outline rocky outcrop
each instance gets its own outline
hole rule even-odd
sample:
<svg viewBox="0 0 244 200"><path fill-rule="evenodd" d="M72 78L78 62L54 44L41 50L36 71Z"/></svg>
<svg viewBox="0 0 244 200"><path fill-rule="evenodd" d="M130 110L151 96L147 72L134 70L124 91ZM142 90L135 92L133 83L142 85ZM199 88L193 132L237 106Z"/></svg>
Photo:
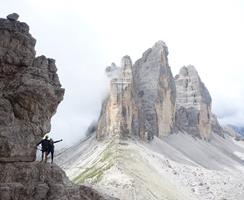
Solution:
<svg viewBox="0 0 244 200"><path fill-rule="evenodd" d="M17 21L19 17L20 16L16 13L11 13L13 14L9 14L7 17L8 20L13 21Z"/></svg>
<svg viewBox="0 0 244 200"><path fill-rule="evenodd" d="M18 14L8 15L8 19L0 19L0 200L59 200L98 200L111 199L103 197L95 191L90 188L83 186L75 186L67 179L63 171L55 165L45 164L34 162L36 154L36 145L46 133L50 131L50 123L51 117L55 114L58 104L63 100L64 91L59 81L55 64L55 60L44 57L46 56L35 57L35 39L30 35L28 25L18 21Z"/></svg>
<svg viewBox="0 0 244 200"><path fill-rule="evenodd" d="M182 67L178 75L173 78L168 62L168 49L164 42L159 41L151 48L144 52L142 58L136 61L133 66L129 56L125 56L122 60L121 67L114 64L106 68L106 72L109 78L111 78L110 92L106 99L104 100L99 120L98 119L97 138L99 139L114 135L123 136L137 136L145 140L151 140L155 136L162 138L174 132L184 132L203 139L209 139L212 133L218 134L219 136L224 137L223 130L218 121L216 116L211 111L211 97L207 89L201 80L194 66L191 65Z"/></svg>
<svg viewBox="0 0 244 200"><path fill-rule="evenodd" d="M148 49L138 61L132 66L131 59L127 56L123 57L120 68L113 64L105 70L109 73L109 77L112 77L110 90L110 94L103 104L97 131L97 137L98 139L113 135L128 136L137 136L146 140L151 140L154 136L162 137L168 135L172 132L174 125L174 117L176 92L174 80L167 60L168 50L164 42L158 41L152 48ZM117 77L113 75L117 73Z"/></svg>
<svg viewBox="0 0 244 200"><path fill-rule="evenodd" d="M17 162L11 163L0 164L0 200L14 200L12 199L20 200L83 200L106 200L113 199L108 197L104 197L91 188L84 186L79 186L75 185L67 178L65 174L58 166L54 165L44 164L36 162L27 163L25 162Z"/></svg>
<svg viewBox="0 0 244 200"><path fill-rule="evenodd" d="M140 135L145 135L148 139L152 139L154 135L161 137L168 135L171 133L174 126L174 120L175 104L176 92L174 80L172 75L171 70L168 64L168 49L165 43L161 41L159 41L151 48L144 52L142 58L138 60L135 64L133 68L133 80L134 86L133 91L135 98L136 105L138 106L138 118L136 122L138 131Z"/></svg>
<svg viewBox="0 0 244 200"><path fill-rule="evenodd" d="M110 89L110 93L103 103L101 112L98 124L97 133L97 138L100 139L111 136L116 135L122 137L128 136L132 134L132 121L134 113L134 109L136 109L132 95L132 62L129 56L124 56L121 61L121 67L118 67L114 64L106 69L109 78L111 76Z"/></svg>
<svg viewBox="0 0 244 200"><path fill-rule="evenodd" d="M212 113L211 112L211 97L207 89L201 80L194 66L190 65L189 66L180 68L180 73L175 77L176 89L176 125L179 130L184 131L195 136L207 139L210 135L212 131L211 118Z"/></svg>
<svg viewBox="0 0 244 200"><path fill-rule="evenodd" d="M36 41L30 34L28 24L13 20L0 19L0 112L0 162L17 161L34 161L36 153L35 144L42 138L44 134L50 131L50 122L51 118L56 111L57 105L63 100L64 89L62 89L56 72L55 60L44 57L46 56L35 57L35 50L34 48Z"/></svg>

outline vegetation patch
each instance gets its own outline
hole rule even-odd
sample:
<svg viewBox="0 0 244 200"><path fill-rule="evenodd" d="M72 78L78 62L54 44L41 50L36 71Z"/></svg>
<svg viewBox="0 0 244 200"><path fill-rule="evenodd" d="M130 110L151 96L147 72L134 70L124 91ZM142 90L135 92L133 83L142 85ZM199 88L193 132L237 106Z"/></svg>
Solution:
<svg viewBox="0 0 244 200"><path fill-rule="evenodd" d="M109 170L114 164L116 159L115 153L116 149L115 150L115 145L112 140L103 151L100 155L100 159L90 167L87 168L76 177L72 181L78 184L81 184L89 180L89 181L93 181L91 182L96 183L102 180L103 175L105 171Z"/></svg>

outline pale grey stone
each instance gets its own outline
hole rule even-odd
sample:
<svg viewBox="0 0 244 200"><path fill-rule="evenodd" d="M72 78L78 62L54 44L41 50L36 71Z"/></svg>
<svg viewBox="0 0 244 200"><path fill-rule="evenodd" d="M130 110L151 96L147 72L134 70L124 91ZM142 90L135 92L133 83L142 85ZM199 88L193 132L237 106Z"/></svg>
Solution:
<svg viewBox="0 0 244 200"><path fill-rule="evenodd" d="M154 135L161 137L168 135L172 132L174 125L174 116L175 104L176 92L174 80L168 62L168 49L165 43L159 40L153 47L144 52L142 58L137 61L136 62L133 67L133 93L135 98L135 102L138 108L138 119L133 120L137 123L134 130L138 135L148 137L149 140L153 138Z"/></svg>
<svg viewBox="0 0 244 200"><path fill-rule="evenodd" d="M194 66L190 65L181 68L179 74L175 76L176 89L177 93L176 94L176 125L179 130L186 132L194 136L206 139L209 139L212 133L215 133L222 136L223 132L220 126L216 117L212 114L211 109L211 97L208 90L203 83L200 78L197 71Z"/></svg>

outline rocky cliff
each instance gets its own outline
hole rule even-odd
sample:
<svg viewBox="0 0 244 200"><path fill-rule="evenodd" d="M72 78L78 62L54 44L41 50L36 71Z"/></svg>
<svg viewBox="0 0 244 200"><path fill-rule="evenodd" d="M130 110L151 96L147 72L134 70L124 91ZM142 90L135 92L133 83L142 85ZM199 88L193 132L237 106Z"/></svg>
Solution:
<svg viewBox="0 0 244 200"><path fill-rule="evenodd" d="M132 95L132 62L129 56L124 56L121 61L121 67L117 67L114 63L106 69L107 75L111 78L110 87L110 93L103 103L97 131L97 138L99 139L112 136L117 135L121 137L126 137L132 135L132 125L134 116L136 112L135 109L136 109Z"/></svg>
<svg viewBox="0 0 244 200"><path fill-rule="evenodd" d="M145 140L151 140L155 136L162 138L176 131L184 132L200 138L207 139L214 133L223 136L223 130L219 124L216 116L211 111L211 97L207 89L201 80L194 66L191 65L182 67L179 73L174 80L169 66L167 57L168 53L168 49L164 42L159 41L151 48L144 52L142 57L133 65L129 56L125 56L122 60L121 68L113 63L106 70L107 74L111 79L110 93L103 103L97 130L97 138L100 139L105 137L114 135L125 136L137 136Z"/></svg>
<svg viewBox="0 0 244 200"><path fill-rule="evenodd" d="M175 77L176 89L177 93L176 104L176 125L179 129L195 136L199 136L199 137L207 139L210 135L212 131L211 120L211 97L207 89L201 80L194 66L190 65L185 67L185 66L180 69L180 73Z"/></svg>
<svg viewBox="0 0 244 200"><path fill-rule="evenodd" d="M56 111L59 102L63 99L64 89L62 89L56 72L55 60L46 58L45 56L35 57L35 50L34 48L36 41L30 34L28 25L24 23L17 21L5 19L0 19L0 112L1 110L0 119L0 161L34 161L36 152L35 147L36 143L42 138L44 134L50 131L50 119Z"/></svg>
<svg viewBox="0 0 244 200"><path fill-rule="evenodd" d="M138 106L138 117L136 121L138 131L140 135L146 135L147 139L152 139L154 135L160 137L168 135L171 133L174 126L174 118L175 106L176 92L174 80L168 62L168 49L165 43L159 40L153 47L144 52L142 58L137 61L133 67L133 80L134 86L133 91L135 98L136 105Z"/></svg>
<svg viewBox="0 0 244 200"><path fill-rule="evenodd" d="M114 64L106 69L106 71L112 79L111 78L110 94L103 104L97 131L97 138L103 138L106 136L116 135L125 136L137 136L146 140L151 140L155 136L162 137L168 135L172 132L174 125L174 117L176 92L174 80L169 66L167 57L168 53L168 49L164 42L159 41L151 48L144 52L142 58L135 62L133 66L130 57L126 56L122 58L121 67L118 67Z"/></svg>
<svg viewBox="0 0 244 200"><path fill-rule="evenodd" d="M5 19L0 18L0 200L38 200L43 199L62 200L88 199L105 199L95 191L89 188L74 185L68 181L63 171L55 165L52 167L48 164L43 164L34 162L36 154L36 144L41 140L45 133L50 132L50 123L51 117L55 114L58 104L63 100L64 91L59 81L55 64L55 60L44 57L46 56L35 57L35 45L36 41L29 32L29 28L27 24L17 21L19 15L15 14L11 14Z"/></svg>

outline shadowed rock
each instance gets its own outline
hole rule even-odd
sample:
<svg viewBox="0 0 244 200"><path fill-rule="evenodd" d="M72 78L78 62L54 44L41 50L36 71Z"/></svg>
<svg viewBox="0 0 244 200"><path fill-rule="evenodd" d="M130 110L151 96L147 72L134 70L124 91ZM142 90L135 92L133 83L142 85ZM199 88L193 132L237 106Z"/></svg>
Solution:
<svg viewBox="0 0 244 200"><path fill-rule="evenodd" d="M79 186L72 183L67 177L64 172L57 165L44 164L36 162L27 163L25 162L17 162L11 163L0 164L0 200L10 200L14 199L25 200L86 200L113 200L113 198L105 197L98 193L94 190L88 187L84 186Z"/></svg>
<svg viewBox="0 0 244 200"><path fill-rule="evenodd" d="M148 138L149 140L153 138L154 135L160 137L166 136L173 132L172 131L174 126L175 98L176 98L176 92L174 80L168 62L168 49L166 45L163 41L158 41L153 47L144 52L142 58L137 61L136 62L133 67L133 92L135 99L136 104L138 108L138 117L135 121L134 131L139 133L140 136Z"/></svg>
<svg viewBox="0 0 244 200"><path fill-rule="evenodd" d="M7 17L7 19L13 21L17 21L19 17L20 16L16 13L11 13L13 14L9 14Z"/></svg>
<svg viewBox="0 0 244 200"><path fill-rule="evenodd" d="M192 135L207 139L210 135L212 131L211 118L212 113L211 112L211 97L207 89L201 80L194 66L190 65L189 66L181 68L179 75L177 75L175 79L177 95L176 96L176 125L179 130L184 131Z"/></svg>

